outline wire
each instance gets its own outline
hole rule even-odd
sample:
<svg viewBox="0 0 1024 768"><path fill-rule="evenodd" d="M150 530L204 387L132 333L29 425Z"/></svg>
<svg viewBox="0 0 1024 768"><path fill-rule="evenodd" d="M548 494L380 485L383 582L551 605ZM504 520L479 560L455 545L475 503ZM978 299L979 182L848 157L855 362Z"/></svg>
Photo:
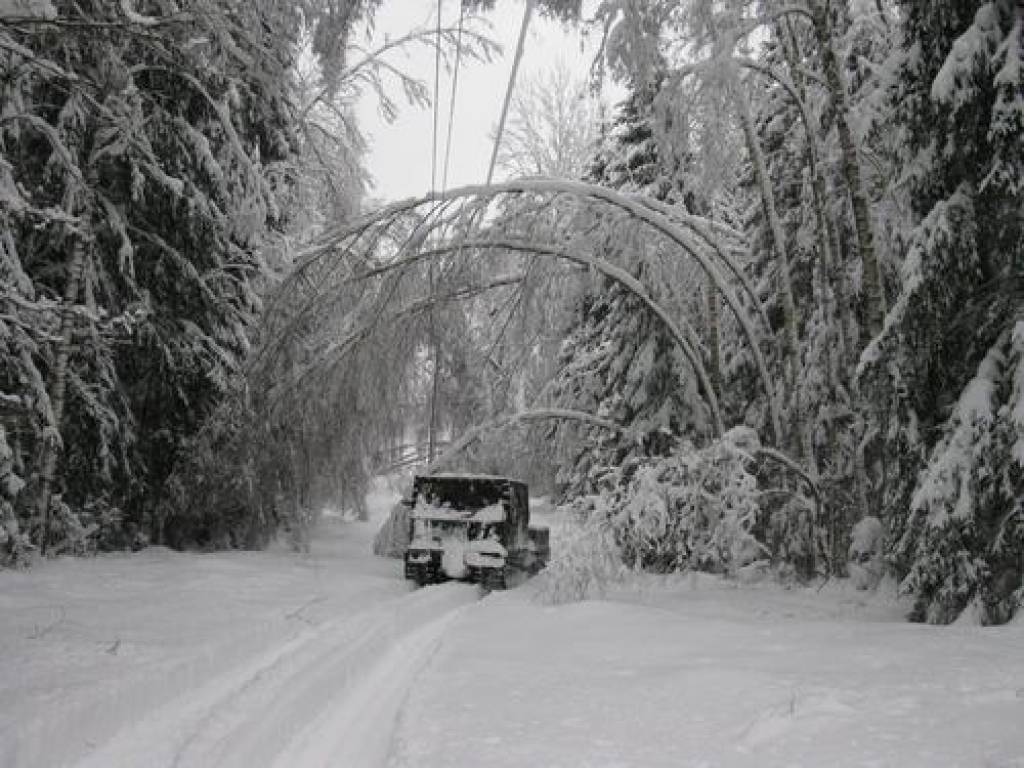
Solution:
<svg viewBox="0 0 1024 768"><path fill-rule="evenodd" d="M445 152L444 158L441 191L444 192L447 188L451 143L453 132L453 128L462 50L462 41L466 4L464 0L460 4L460 13L458 22L456 55L454 68Z"/></svg>
<svg viewBox="0 0 1024 768"><path fill-rule="evenodd" d="M435 193L437 189L436 177L437 173L438 138L439 131L440 73L442 38L442 14L443 0L437 0L437 15L434 84L433 115L432 145L431 164L431 193Z"/></svg>

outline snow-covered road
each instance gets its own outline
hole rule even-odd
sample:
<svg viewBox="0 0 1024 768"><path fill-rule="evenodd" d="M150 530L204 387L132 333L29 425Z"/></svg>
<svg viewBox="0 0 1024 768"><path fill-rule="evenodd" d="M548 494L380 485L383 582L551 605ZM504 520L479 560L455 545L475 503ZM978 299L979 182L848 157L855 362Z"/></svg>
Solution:
<svg viewBox="0 0 1024 768"><path fill-rule="evenodd" d="M478 599L476 589L454 583L390 599L374 607L306 628L300 635L236 665L149 712L79 763L82 768L103 768L143 766L245 768L256 766L384 766L389 755L391 727L414 677L430 658L445 629L463 608Z"/></svg>
<svg viewBox="0 0 1024 768"><path fill-rule="evenodd" d="M868 598L844 584L830 584L820 591L765 584L745 587L706 577L644 579L599 601L555 607L536 601L536 582L480 600L477 588L456 584L414 590L402 580L400 562L373 558L368 551L375 525L326 520L308 555L285 551L191 555L156 549L134 555L48 562L29 572L0 572L0 768L628 768L846 766L1024 768L1024 621L1000 628L909 626L891 597Z"/></svg>
<svg viewBox="0 0 1024 768"><path fill-rule="evenodd" d="M368 553L375 524L345 523L329 518L319 527L310 555L281 550L264 553L179 554L157 549L135 555L49 562L29 572L0 572L0 768L255 768L259 766L386 766L393 727L411 682L427 664L449 624L480 598L477 588L454 583L416 591L402 580L398 563L374 558Z"/></svg>

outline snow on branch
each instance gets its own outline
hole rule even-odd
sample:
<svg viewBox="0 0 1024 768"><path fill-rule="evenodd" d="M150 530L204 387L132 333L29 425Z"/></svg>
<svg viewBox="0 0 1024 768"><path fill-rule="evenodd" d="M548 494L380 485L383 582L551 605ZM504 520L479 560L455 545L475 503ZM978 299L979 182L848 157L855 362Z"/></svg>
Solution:
<svg viewBox="0 0 1024 768"><path fill-rule="evenodd" d="M990 2L982 5L976 13L973 25L955 41L952 49L932 83L930 96L937 102L950 105L955 110L972 99L975 89L972 83L971 74L979 64L986 65L996 51L1002 38L996 5Z"/></svg>
<svg viewBox="0 0 1024 768"><path fill-rule="evenodd" d="M948 199L939 201L915 231L907 253L901 264L901 290L885 318L882 332L870 341L861 354L855 373L856 380L862 378L869 367L879 362L905 326L907 315L913 312L915 303L928 286L946 278L942 268L951 262L953 253L958 261L966 263L977 258L971 243L974 239L975 215L970 188L962 183Z"/></svg>
<svg viewBox="0 0 1024 768"><path fill-rule="evenodd" d="M577 421L620 433L624 428L616 423L590 413L568 409L545 408L504 415L472 429L450 446L426 468L425 473L430 474L440 471L474 442L488 432L505 426L532 421L557 419Z"/></svg>
<svg viewBox="0 0 1024 768"><path fill-rule="evenodd" d="M1019 536L1022 507L1020 503L1020 439L1022 434L1020 395L1021 339L1024 334L1024 321L1018 320L1012 330L1008 328L988 351L978 367L974 378L963 388L937 445L931 450L912 497L907 522L895 549L898 556L910 565L900 589L917 597L921 618L934 622L948 622L956 617L973 601L981 620L988 621L999 615L998 603L1007 597L1000 593L999 580L1013 575L1020 549ZM994 536L979 546L979 537L992 527Z"/></svg>
<svg viewBox="0 0 1024 768"><path fill-rule="evenodd" d="M735 276L742 271L729 254L729 248L716 237L714 221L695 216L668 216L661 207L642 197L626 195L595 184L564 179L524 178L495 184L468 186L397 202L365 217L357 223L327 231L308 250L302 259L304 266L326 258L338 258L341 253L351 253L360 238L377 227L386 227L425 206L433 206L427 220L418 221L415 231L422 242L437 228L428 221L435 208L457 201L476 206L466 219L472 221L494 201L503 196L533 194L582 200L611 207L640 222L662 235L698 264L709 277L731 310L748 342L764 388L769 408L774 440L777 444L782 436L780 407L761 347L761 335L724 275L712 258L693 242L691 235L705 243L712 243L712 251Z"/></svg>
<svg viewBox="0 0 1024 768"><path fill-rule="evenodd" d="M273 195L265 178L259 171L246 148L233 123L229 109L225 104L215 99L203 84L191 74L180 69L148 64L140 64L131 68L129 73L133 76L142 71L154 71L176 76L193 89L209 105L223 129L228 143L234 152L236 159L249 174L253 182L264 192L268 200L273 200Z"/></svg>
<svg viewBox="0 0 1024 768"><path fill-rule="evenodd" d="M50 0L0 0L0 18L5 20L12 19L16 20L25 19L51 19L57 16L57 12Z"/></svg>
<svg viewBox="0 0 1024 768"><path fill-rule="evenodd" d="M155 26L160 23L158 19L138 13L132 6L130 0L120 0L120 5L121 9L128 21L139 26L150 27Z"/></svg>
<svg viewBox="0 0 1024 768"><path fill-rule="evenodd" d="M1010 404L1010 415L1016 436L1011 450L1011 454L1021 470L1024 470L1024 319L1020 319L1016 323L1011 335L1012 351L1012 356L1016 360Z"/></svg>
<svg viewBox="0 0 1024 768"><path fill-rule="evenodd" d="M327 102L331 94L347 85L361 83L371 88L377 97L384 117L390 123L397 115L397 108L385 90L382 75L387 73L397 79L410 103L424 108L430 104L430 93L419 80L407 74L385 59L389 54L417 45L432 47L441 46L442 54L447 54L447 49L457 49L460 55L476 61L490 62L498 52L498 46L482 34L465 26L461 27L420 28L386 42L375 50L366 50L357 45L352 46L354 52L363 54L359 60L335 74L331 74L315 95L300 108L299 120L306 119L316 106Z"/></svg>
<svg viewBox="0 0 1024 768"><path fill-rule="evenodd" d="M648 294L644 286L626 271L599 258L573 252L562 246L511 240L457 240L447 246L420 251L386 266L375 269L373 273L378 274L407 265L412 261L461 250L478 250L489 252L496 250L519 251L563 259L592 268L617 282L639 298L663 323L691 365L700 383L714 420L716 433L720 435L723 429L717 397L699 353L700 342L695 332L682 315L678 323Z"/></svg>
<svg viewBox="0 0 1024 768"><path fill-rule="evenodd" d="M1000 350L1001 342L991 349L983 360L974 379L966 386L957 403L949 422L950 428L947 435L934 450L927 466L923 472L911 502L911 512L916 515L926 515L928 526L939 528L950 518L968 520L973 517L975 509L974 490L976 480L980 475L976 468L992 437L992 427L995 417L996 388L1004 356Z"/></svg>

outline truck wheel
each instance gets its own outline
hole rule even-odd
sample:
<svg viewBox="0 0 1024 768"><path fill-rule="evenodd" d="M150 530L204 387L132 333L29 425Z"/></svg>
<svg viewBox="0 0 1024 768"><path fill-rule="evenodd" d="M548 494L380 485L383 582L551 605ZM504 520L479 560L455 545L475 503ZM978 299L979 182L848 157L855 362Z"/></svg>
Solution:
<svg viewBox="0 0 1024 768"><path fill-rule="evenodd" d="M414 573L414 580L418 587L426 586L429 582L427 570L425 565L420 564L416 566Z"/></svg>
<svg viewBox="0 0 1024 768"><path fill-rule="evenodd" d="M492 568L486 570L483 577L483 586L488 589L493 590L505 590L507 587L505 569Z"/></svg>

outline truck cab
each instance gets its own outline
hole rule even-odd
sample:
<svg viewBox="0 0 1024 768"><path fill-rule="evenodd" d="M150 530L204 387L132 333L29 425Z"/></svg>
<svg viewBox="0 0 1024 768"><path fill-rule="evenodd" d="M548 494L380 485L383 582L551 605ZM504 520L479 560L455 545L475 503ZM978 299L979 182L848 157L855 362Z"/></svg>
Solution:
<svg viewBox="0 0 1024 768"><path fill-rule="evenodd" d="M525 483L507 478L481 475L437 474L414 477L411 497L404 502L409 506L410 543L405 555L405 577L421 585L452 579L466 580L493 589L505 589L509 573L520 571L534 573L545 566L549 555L547 530L530 527L528 488Z"/></svg>

